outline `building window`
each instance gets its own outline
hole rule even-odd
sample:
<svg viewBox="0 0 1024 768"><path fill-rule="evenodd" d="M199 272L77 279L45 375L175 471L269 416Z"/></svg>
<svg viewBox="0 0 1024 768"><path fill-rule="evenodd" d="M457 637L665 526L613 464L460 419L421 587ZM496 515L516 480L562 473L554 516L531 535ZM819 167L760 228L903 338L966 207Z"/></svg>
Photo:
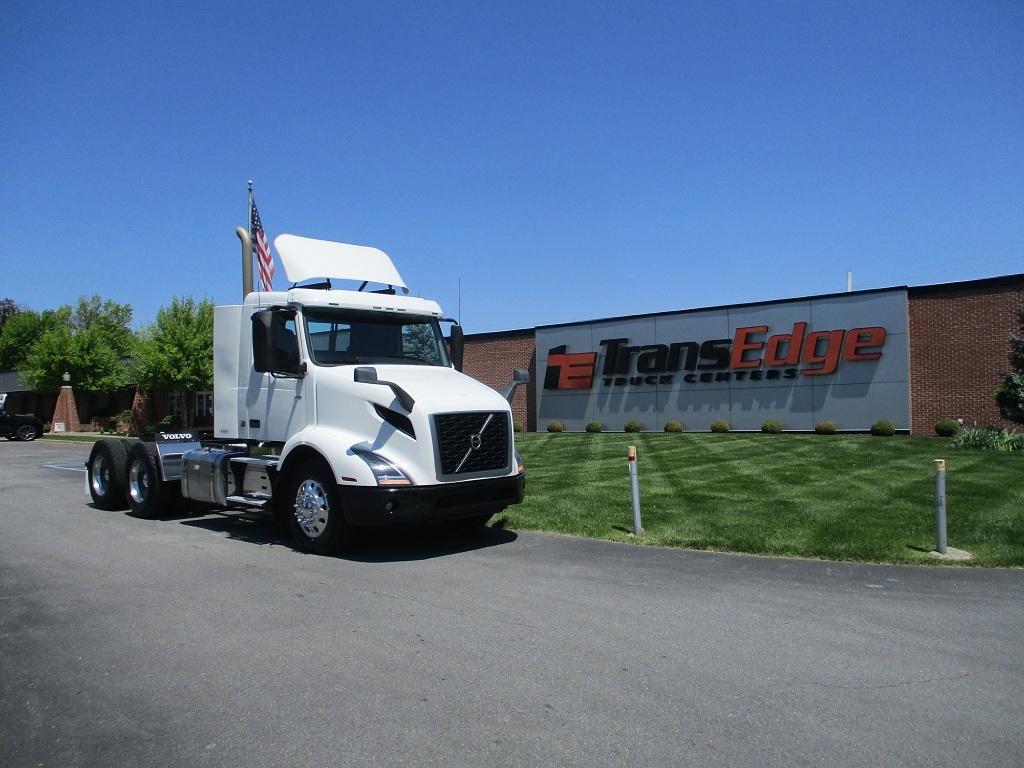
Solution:
<svg viewBox="0 0 1024 768"><path fill-rule="evenodd" d="M213 415L213 391L210 391L196 393L195 414L197 418L209 417Z"/></svg>
<svg viewBox="0 0 1024 768"><path fill-rule="evenodd" d="M173 418L176 424L184 424L184 411L185 395L179 392L169 392L168 409L167 414Z"/></svg>
<svg viewBox="0 0 1024 768"><path fill-rule="evenodd" d="M213 416L213 391L203 391L195 394L193 413L194 418L208 418ZM178 392L170 392L168 403L168 415L172 416L177 424L186 424L184 409L186 394Z"/></svg>

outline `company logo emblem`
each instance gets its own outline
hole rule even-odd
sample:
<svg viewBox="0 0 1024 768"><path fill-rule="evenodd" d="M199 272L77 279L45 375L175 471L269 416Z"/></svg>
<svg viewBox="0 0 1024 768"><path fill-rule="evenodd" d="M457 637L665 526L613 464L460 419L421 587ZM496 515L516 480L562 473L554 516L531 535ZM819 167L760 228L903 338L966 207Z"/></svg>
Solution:
<svg viewBox="0 0 1024 768"><path fill-rule="evenodd" d="M544 389L591 389L596 366L597 352L573 353L567 353L567 345L562 345L549 350L544 382Z"/></svg>
<svg viewBox="0 0 1024 768"><path fill-rule="evenodd" d="M480 433L476 433L470 436L470 444L471 450L479 450L482 445L482 437Z"/></svg>

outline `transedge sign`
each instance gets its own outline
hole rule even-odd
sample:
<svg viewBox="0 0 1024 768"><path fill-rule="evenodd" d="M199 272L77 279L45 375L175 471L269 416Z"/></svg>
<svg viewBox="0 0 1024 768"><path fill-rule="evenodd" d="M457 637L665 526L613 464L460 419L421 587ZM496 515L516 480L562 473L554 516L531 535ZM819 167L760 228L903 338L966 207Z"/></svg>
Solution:
<svg viewBox="0 0 1024 768"><path fill-rule="evenodd" d="M603 386L674 385L676 374L682 371L681 380L689 384L735 381L769 381L835 373L841 361L855 362L880 359L887 331L881 326L807 332L808 322L796 322L791 332L768 336L768 325L738 327L733 338L629 346L629 338L602 339L598 344L606 349L599 381ZM544 381L544 389L590 389L593 384L598 354L594 352L568 353L565 344L549 350Z"/></svg>
<svg viewBox="0 0 1024 768"><path fill-rule="evenodd" d="M639 420L647 430L660 430L666 421L681 421L689 430L707 429L715 419L727 419L734 430L758 430L766 419L778 419L786 430L811 430L818 421L834 421L840 429L865 430L876 420L889 419L901 430L909 427L909 361L907 296L905 289L887 289L771 302L633 316L537 328L536 333L538 380L536 393L539 426L557 419L570 431L582 430L589 421L599 421L608 431L620 430L626 421Z"/></svg>

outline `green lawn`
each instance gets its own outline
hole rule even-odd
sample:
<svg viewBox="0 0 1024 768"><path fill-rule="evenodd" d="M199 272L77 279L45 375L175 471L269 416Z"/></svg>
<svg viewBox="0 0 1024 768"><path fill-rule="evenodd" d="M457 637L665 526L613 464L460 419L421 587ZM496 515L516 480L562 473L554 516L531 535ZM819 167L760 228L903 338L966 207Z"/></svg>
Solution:
<svg viewBox="0 0 1024 768"><path fill-rule="evenodd" d="M938 563L929 553L935 546L934 458L947 459L948 546L971 552L974 566L1024 566L1024 454L953 449L944 438L738 434L517 434L517 447L525 460L528 480L526 501L497 517L498 524L514 529L543 530L618 541L633 540L653 545L772 555L888 563ZM633 539L627 447L637 445L644 537Z"/></svg>

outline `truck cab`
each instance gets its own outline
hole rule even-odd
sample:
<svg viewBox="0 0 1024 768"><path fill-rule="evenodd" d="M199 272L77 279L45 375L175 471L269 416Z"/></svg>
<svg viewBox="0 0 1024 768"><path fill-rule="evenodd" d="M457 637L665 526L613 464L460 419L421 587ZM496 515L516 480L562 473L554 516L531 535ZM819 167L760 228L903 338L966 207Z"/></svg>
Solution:
<svg viewBox="0 0 1024 768"><path fill-rule="evenodd" d="M333 552L347 545L354 527L410 520L438 520L481 526L496 512L523 499L526 475L515 447L509 403L501 394L461 372L462 332L455 322L447 339L442 330L443 313L436 302L412 296L388 256L372 248L281 234L274 243L292 288L284 291L248 293L241 304L216 307L214 327L214 441L207 444L187 440L156 444L148 452L159 483L179 482L183 497L220 507L263 508L287 521L298 545L313 552ZM130 506L142 487L135 477L146 471L145 448L132 447L135 462L126 459L126 496Z"/></svg>

